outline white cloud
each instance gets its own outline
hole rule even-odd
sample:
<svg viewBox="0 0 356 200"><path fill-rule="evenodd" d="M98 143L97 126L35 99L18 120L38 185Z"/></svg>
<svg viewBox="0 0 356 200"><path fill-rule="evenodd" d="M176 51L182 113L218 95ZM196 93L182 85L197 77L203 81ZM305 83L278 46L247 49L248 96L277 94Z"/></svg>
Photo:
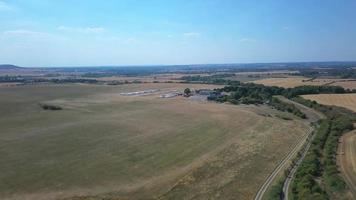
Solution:
<svg viewBox="0 0 356 200"><path fill-rule="evenodd" d="M72 27L64 26L60 26L56 28L58 29L57 30L69 32L86 33L100 33L105 32L105 29L101 27Z"/></svg>
<svg viewBox="0 0 356 200"><path fill-rule="evenodd" d="M197 32L187 32L182 34L184 35L183 36L188 38L199 37L201 36L201 34Z"/></svg>
<svg viewBox="0 0 356 200"><path fill-rule="evenodd" d="M8 11L13 10L13 7L7 3L3 1L0 1L0 11Z"/></svg>
<svg viewBox="0 0 356 200"><path fill-rule="evenodd" d="M282 29L287 31L291 29L289 26L286 26L282 27Z"/></svg>
<svg viewBox="0 0 356 200"><path fill-rule="evenodd" d="M251 38L241 38L239 41L243 43L250 43L255 42L258 40Z"/></svg>

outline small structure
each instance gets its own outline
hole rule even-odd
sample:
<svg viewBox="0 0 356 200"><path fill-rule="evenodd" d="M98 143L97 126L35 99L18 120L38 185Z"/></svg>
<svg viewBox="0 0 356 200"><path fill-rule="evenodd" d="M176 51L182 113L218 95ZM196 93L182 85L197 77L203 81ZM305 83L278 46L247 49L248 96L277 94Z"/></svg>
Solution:
<svg viewBox="0 0 356 200"><path fill-rule="evenodd" d="M175 91L176 92L165 93L167 94L163 94L159 97L164 98L171 98L182 95L182 93Z"/></svg>
<svg viewBox="0 0 356 200"><path fill-rule="evenodd" d="M161 90L157 89L152 89L150 90L138 91L134 92L122 93L120 93L120 95L127 96L138 96L147 95L158 92L159 91Z"/></svg>
<svg viewBox="0 0 356 200"><path fill-rule="evenodd" d="M196 93L200 95L207 95L205 96L212 94L210 93L214 93L216 91L209 89L199 89L201 90L196 90Z"/></svg>

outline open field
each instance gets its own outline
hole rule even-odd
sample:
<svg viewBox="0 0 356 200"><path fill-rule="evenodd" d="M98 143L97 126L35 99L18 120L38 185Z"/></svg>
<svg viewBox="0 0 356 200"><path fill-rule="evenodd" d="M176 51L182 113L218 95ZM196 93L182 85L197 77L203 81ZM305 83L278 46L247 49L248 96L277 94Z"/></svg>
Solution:
<svg viewBox="0 0 356 200"><path fill-rule="evenodd" d="M0 110L2 114L0 118L0 172L0 199L55 199L59 198L76 199L98 199L104 197L126 199L207 199L251 199L259 187L281 159L287 154L298 140L305 134L309 127L298 120L284 120L274 116L280 112L263 106L238 106L205 102L195 102L182 97L171 99L161 99L158 94L143 96L123 96L119 93L153 89L160 89L160 91L181 90L185 88L213 88L217 86L193 84L155 84L132 84L116 86L90 85L41 85L8 87L0 88ZM60 111L43 110L37 103L45 103L62 107Z"/></svg>
<svg viewBox="0 0 356 200"><path fill-rule="evenodd" d="M187 76L187 74L168 73L166 74L159 74L143 76L113 76L107 77L91 78L101 81L133 81L150 82L155 82L153 81L161 82L165 82L170 81L177 82L182 80L177 80L180 78L184 76ZM208 76L208 74L195 74L197 75L204 76Z"/></svg>
<svg viewBox="0 0 356 200"><path fill-rule="evenodd" d="M356 94L352 93L354 94L327 94L307 95L302 95L303 98L311 100L314 100L321 104L338 106L343 107L344 107L355 112L356 112Z"/></svg>
<svg viewBox="0 0 356 200"><path fill-rule="evenodd" d="M341 144L339 145L339 149L337 157L338 163L340 167L340 170L350 190L350 194L351 199L355 199L356 197L356 131L352 131L348 133L343 135L340 140L341 140Z"/></svg>
<svg viewBox="0 0 356 200"><path fill-rule="evenodd" d="M270 78L251 81L258 84L262 84L268 86L277 86L287 88L291 88L304 85L312 85L316 86L323 85L332 85L344 87L346 89L356 89L356 81L352 79L337 79L319 78L311 80L309 79L311 78L303 77L285 77L281 78Z"/></svg>
<svg viewBox="0 0 356 200"><path fill-rule="evenodd" d="M253 81L254 83L261 84L268 86L275 86L287 88L292 88L297 86L306 85L321 85L331 82L329 81L325 81L311 82L307 82L305 81L309 79L306 77L289 77L285 78L272 78L264 79Z"/></svg>
<svg viewBox="0 0 356 200"><path fill-rule="evenodd" d="M356 89L356 80L351 80L353 81L339 81L331 84L331 85L340 86L346 89L352 89L350 90L355 89Z"/></svg>

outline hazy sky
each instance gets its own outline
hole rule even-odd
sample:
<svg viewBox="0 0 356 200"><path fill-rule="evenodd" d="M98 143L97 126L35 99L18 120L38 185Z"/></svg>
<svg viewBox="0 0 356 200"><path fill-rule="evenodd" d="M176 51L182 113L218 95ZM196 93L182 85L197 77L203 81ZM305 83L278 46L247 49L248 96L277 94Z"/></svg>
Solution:
<svg viewBox="0 0 356 200"><path fill-rule="evenodd" d="M9 63L24 66L63 66L106 65L141 65L164 64L223 63L262 62L356 60L356 0L188 0L26 0L0 0L0 63Z"/></svg>

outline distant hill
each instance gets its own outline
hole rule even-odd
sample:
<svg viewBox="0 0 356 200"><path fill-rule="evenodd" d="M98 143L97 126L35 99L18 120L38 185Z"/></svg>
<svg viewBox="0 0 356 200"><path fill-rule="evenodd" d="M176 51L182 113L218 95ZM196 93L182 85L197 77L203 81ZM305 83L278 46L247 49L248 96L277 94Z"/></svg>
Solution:
<svg viewBox="0 0 356 200"><path fill-rule="evenodd" d="M24 69L21 67L9 64L0 64L0 70L15 70L13 69L17 70Z"/></svg>

